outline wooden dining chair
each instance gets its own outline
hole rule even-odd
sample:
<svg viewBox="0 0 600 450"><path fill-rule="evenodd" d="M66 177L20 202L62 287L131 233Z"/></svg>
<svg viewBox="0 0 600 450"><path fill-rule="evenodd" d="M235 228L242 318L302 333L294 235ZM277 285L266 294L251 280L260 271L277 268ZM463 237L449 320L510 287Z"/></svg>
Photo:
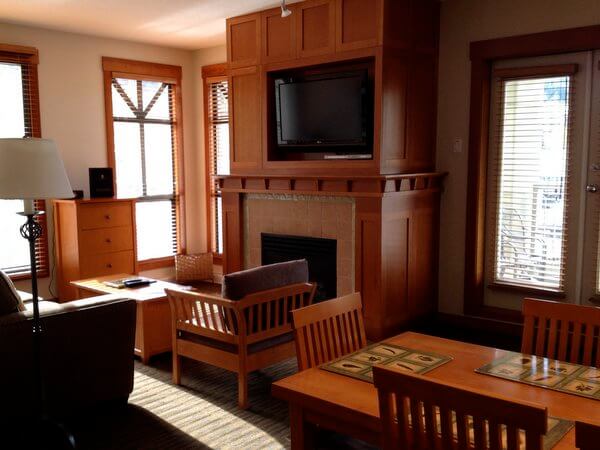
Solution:
<svg viewBox="0 0 600 450"><path fill-rule="evenodd" d="M521 352L583 365L600 367L600 308L576 305L536 299L526 298L523 305L524 325Z"/></svg>
<svg viewBox="0 0 600 450"><path fill-rule="evenodd" d="M403 372L380 365L373 366L374 384L378 391L380 416L382 423L382 442L384 450L390 449L416 449L497 450L501 449L516 450L541 450L543 446L543 436L547 431L547 411L545 407L527 402L511 400L473 390L468 390L451 383L430 379L424 376Z"/></svg>
<svg viewBox="0 0 600 450"><path fill-rule="evenodd" d="M304 370L319 365L360 349L367 345L362 312L362 305L360 293L354 293L346 296L326 301L292 311L292 321L294 332L299 370Z"/></svg>
<svg viewBox="0 0 600 450"><path fill-rule="evenodd" d="M600 426L598 426L578 421L575 425L576 439L576 447L581 450L597 450L600 446Z"/></svg>

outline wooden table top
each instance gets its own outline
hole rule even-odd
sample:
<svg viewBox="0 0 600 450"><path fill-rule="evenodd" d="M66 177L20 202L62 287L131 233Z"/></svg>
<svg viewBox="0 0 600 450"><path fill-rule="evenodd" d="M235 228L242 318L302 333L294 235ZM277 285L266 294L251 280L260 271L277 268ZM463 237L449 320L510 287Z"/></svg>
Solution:
<svg viewBox="0 0 600 450"><path fill-rule="evenodd" d="M533 402L548 407L548 415L574 421L579 420L600 424L600 402L598 401L482 374L475 373L476 369L506 354L504 350L475 345L411 332L407 332L384 341L414 349L452 356L453 360L423 375L428 378L453 382L465 387L520 400ZM370 383L317 368L312 368L275 382L273 386L273 395L279 398L308 408L321 410L334 417L358 419L362 425L376 433L381 433L377 395L374 385ZM573 429L557 444L556 449L574 449L575 434Z"/></svg>
<svg viewBox="0 0 600 450"><path fill-rule="evenodd" d="M118 274L75 281L71 282L72 285L82 289L100 294L118 294L141 302L162 300L166 298L165 289L191 290L191 288L185 286L159 280L155 280L156 282L146 286L131 288L115 288L105 285L104 282L117 280L127 278L134 278L139 276L131 274ZM153 279L147 277L143 277L151 280Z"/></svg>

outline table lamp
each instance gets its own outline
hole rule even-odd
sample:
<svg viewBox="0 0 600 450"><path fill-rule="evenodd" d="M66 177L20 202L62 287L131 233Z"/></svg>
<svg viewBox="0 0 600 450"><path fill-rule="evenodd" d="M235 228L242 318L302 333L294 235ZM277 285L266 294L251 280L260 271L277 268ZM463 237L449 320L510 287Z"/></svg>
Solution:
<svg viewBox="0 0 600 450"><path fill-rule="evenodd" d="M64 166L55 143L51 140L32 138L0 138L0 199L17 199L24 200L24 210L21 214L26 218L26 222L20 229L21 236L29 241L31 273L33 316L33 334L34 378L36 385L39 416L43 422L47 421L44 410L44 389L42 376L41 349L42 330L39 311L35 241L42 235L42 228L36 221L36 216L44 213L35 211L34 200L64 198L73 198L73 193Z"/></svg>

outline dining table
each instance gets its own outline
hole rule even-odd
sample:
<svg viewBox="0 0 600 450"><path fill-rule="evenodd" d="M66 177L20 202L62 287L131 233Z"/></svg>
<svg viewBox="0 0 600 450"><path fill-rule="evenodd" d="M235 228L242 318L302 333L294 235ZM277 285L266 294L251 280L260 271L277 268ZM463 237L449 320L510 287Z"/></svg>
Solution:
<svg viewBox="0 0 600 450"><path fill-rule="evenodd" d="M317 367L313 367L277 381L271 386L274 397L287 401L290 408L291 448L296 449L312 448L315 428L323 428L356 438L377 446L382 447L382 426L379 414L377 390L372 383ZM507 355L508 351L412 332L406 332L381 341L416 350L450 356L452 360L422 375L433 380L451 382L465 389L475 389L491 395L499 395L517 401L529 401L546 407L549 416L567 420L600 423L600 401L475 372L478 368ZM573 426L553 448L559 450L575 448L575 430Z"/></svg>

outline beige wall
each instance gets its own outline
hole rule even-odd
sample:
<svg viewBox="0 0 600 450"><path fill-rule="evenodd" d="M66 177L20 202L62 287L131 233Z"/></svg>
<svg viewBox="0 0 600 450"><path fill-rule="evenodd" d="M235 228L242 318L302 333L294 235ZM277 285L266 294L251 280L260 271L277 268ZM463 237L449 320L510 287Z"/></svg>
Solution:
<svg viewBox="0 0 600 450"><path fill-rule="evenodd" d="M60 32L0 23L0 43L24 45L38 48L40 57L39 80L42 135L55 140L62 154L73 189L83 189L88 194L88 168L107 166L101 56L108 56L183 66L183 91L185 183L186 195L186 223L189 252L205 251L206 245L204 198L204 163L201 124L202 110L201 97L199 68L206 62L213 62L217 59L225 60L225 49L199 51L195 52ZM49 278L41 281L41 294L48 297ZM167 276L170 271L153 271L152 275ZM19 288L28 289L28 282L21 282Z"/></svg>
<svg viewBox="0 0 600 450"><path fill-rule="evenodd" d="M440 265L440 290L439 307L441 312L461 314L463 306L463 291L467 172L467 163L470 65L468 52L471 41L591 25L600 23L600 2L593 0L447 0L441 3L441 21L438 114L437 170L449 172L442 197ZM453 142L456 137L463 140L463 153L453 153Z"/></svg>

